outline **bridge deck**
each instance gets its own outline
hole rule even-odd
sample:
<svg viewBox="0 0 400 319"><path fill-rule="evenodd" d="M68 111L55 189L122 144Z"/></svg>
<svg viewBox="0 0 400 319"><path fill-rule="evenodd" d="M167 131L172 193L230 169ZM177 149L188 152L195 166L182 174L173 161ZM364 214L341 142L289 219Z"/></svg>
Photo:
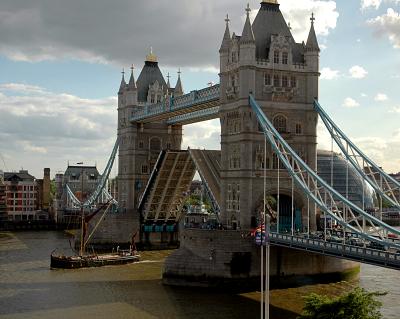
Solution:
<svg viewBox="0 0 400 319"><path fill-rule="evenodd" d="M145 222L166 222L170 221L175 222L179 221L181 214L183 202L195 174L196 168L187 151L167 151L163 157L162 161L158 167L155 167L153 172L155 177L149 180L149 189L146 193L145 198L141 199L143 203L142 214Z"/></svg>
<svg viewBox="0 0 400 319"><path fill-rule="evenodd" d="M220 184L221 176L220 178L221 164L221 151L209 150L190 149L189 151L192 159L193 160L200 175L207 188L211 194L210 194L216 202L219 208L221 202L220 194Z"/></svg>
<svg viewBox="0 0 400 319"><path fill-rule="evenodd" d="M273 245L291 248L306 251L314 252L320 254L331 256L344 259L352 260L360 262L393 269L400 270L400 254L392 252L378 250L374 249L355 246L339 243L329 242L321 240L305 238L297 236L293 236L288 234L283 234L271 233L267 240Z"/></svg>

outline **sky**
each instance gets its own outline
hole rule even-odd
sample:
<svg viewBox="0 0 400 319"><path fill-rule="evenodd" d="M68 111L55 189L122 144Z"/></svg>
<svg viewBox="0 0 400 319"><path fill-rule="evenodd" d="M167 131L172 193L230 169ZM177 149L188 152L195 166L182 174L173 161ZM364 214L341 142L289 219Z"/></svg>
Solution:
<svg viewBox="0 0 400 319"><path fill-rule="evenodd" d="M68 162L72 164L83 161L86 165L96 165L102 172L110 154L116 137L117 117L117 95L123 67L126 71L134 63L136 79L151 47L158 58L163 75L170 73L172 86L176 82L178 68L182 70L183 87L186 92L206 87L209 82L218 83L219 59L218 51L225 28L225 15L230 14L231 30L240 35L244 25L246 1L174 0L143 1L135 0L0 0L0 170L8 171L26 169L38 178L43 177L43 167L51 167L52 174L65 171ZM320 103L339 126L362 150L388 172L400 172L400 97L399 93L400 73L400 0L280 0L281 8L297 42L306 41L312 12L316 16L315 26L321 49ZM218 119L184 127L183 147L220 149L220 128ZM330 149L330 135L319 125L318 149ZM252 20L258 11L259 1L250 0Z"/></svg>

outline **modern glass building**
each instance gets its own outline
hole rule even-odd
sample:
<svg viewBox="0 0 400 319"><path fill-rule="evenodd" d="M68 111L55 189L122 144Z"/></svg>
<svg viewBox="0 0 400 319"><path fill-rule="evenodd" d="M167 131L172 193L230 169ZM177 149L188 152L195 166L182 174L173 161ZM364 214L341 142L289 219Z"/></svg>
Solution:
<svg viewBox="0 0 400 319"><path fill-rule="evenodd" d="M364 199L364 208L371 208L375 207L376 197L375 193L371 186L366 183L352 166L346 160L341 154L329 151L319 150L317 158L318 168L318 175L321 177L336 190L355 204L361 208L363 207L363 197ZM332 179L332 174L333 176L333 182Z"/></svg>

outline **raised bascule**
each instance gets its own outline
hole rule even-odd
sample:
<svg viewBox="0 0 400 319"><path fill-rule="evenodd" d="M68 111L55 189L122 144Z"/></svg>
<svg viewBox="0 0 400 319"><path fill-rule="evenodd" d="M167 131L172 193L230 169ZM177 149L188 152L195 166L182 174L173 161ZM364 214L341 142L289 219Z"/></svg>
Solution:
<svg viewBox="0 0 400 319"><path fill-rule="evenodd" d="M388 237L400 235L400 231L387 225L369 211L372 202L371 191L395 208L400 208L399 197L400 184L388 175L348 139L321 107L318 92L320 51L314 27L314 15L311 16L311 25L307 41L299 44L295 41L276 0L263 0L255 20L250 22L250 7L246 8L246 19L241 36L230 33L228 16L220 50L220 84L184 94L180 73L174 89L163 77L158 65L157 58L152 52L146 57L145 64L136 82L132 68L129 83L122 78L118 98L118 197L119 213L109 217L99 241L129 242L132 233L138 232L140 245L144 247L179 247L166 261L163 274L164 283L175 285L199 285L208 286L231 285L249 286L260 283L260 249L248 233L262 222L264 212L269 209L265 199L272 197L276 199L276 219L267 237L272 246L270 264L272 278L279 284L297 284L325 278L338 279L357 272L360 261L400 270L399 242ZM219 222L218 229L193 229L182 227L182 210L187 191L196 171L200 175ZM219 117L221 125L221 151L182 149L182 126ZM342 153L317 152L317 124L320 117ZM316 223L323 217L340 226L336 236L323 225ZM336 175L344 174L345 185L338 185ZM333 168L334 158L343 168L339 173ZM322 238L314 238L312 233L322 227ZM333 237L340 240L328 240L329 233ZM101 185L95 195L101 193Z"/></svg>

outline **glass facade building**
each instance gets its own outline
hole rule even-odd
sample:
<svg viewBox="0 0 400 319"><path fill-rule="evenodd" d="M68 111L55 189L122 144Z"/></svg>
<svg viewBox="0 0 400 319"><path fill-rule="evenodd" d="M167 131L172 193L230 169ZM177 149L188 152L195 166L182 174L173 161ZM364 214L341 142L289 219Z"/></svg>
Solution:
<svg viewBox="0 0 400 319"><path fill-rule="evenodd" d="M329 151L323 151L319 150L317 159L318 169L318 175L326 181L331 186L345 197L346 197L352 202L361 208L363 208L363 197L364 199L364 208L371 208L375 207L376 198L375 193L371 186L364 181L356 170L352 167L350 163L348 164L345 158L340 154ZM330 179L333 174L333 181Z"/></svg>

